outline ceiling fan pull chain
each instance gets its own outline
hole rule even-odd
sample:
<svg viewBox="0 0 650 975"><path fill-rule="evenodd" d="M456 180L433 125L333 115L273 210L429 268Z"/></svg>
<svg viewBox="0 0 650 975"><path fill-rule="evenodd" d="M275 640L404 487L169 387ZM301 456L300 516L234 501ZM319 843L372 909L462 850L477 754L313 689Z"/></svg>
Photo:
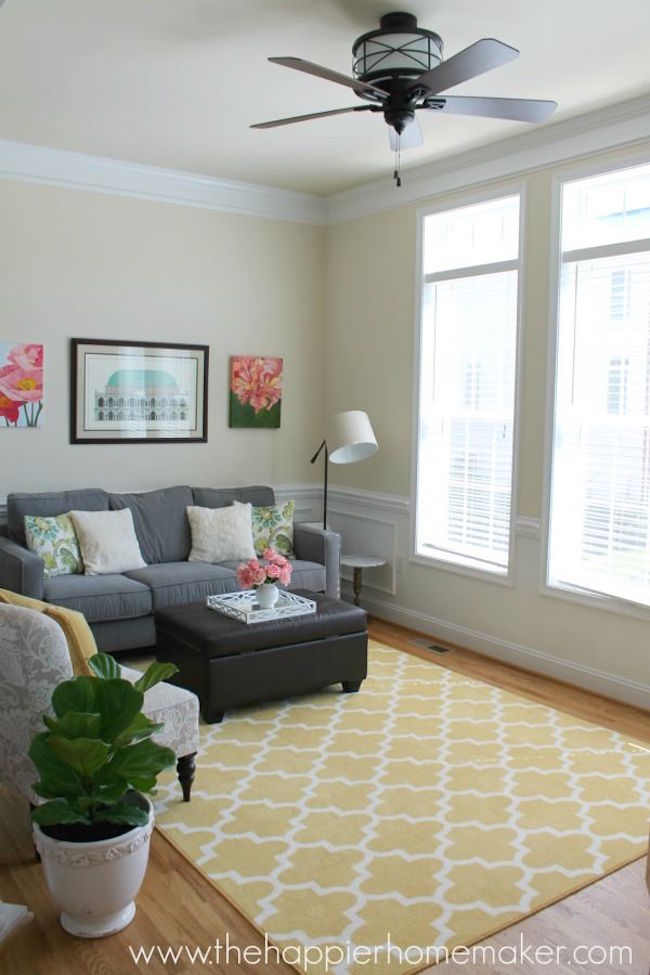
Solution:
<svg viewBox="0 0 650 975"><path fill-rule="evenodd" d="M401 135L399 132L397 136L395 152L395 165L393 178L397 187L401 187L401 178L400 174L401 164Z"/></svg>

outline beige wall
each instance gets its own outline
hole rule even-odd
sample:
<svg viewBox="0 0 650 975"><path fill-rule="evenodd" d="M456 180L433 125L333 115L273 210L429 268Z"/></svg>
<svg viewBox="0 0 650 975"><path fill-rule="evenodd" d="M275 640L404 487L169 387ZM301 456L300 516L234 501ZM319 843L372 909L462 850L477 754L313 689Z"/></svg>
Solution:
<svg viewBox="0 0 650 975"><path fill-rule="evenodd" d="M43 490L91 484L114 489L143 489L175 483L231 484L257 482L283 483L308 480L313 473L308 461L319 433L323 391L324 307L324 230L316 227L141 200L2 180L0 184L0 340L44 342L46 359L44 427L38 430L0 430L0 497L13 490ZM69 340L72 336L210 344L209 403L209 440L207 444L73 446L69 444ZM282 355L286 363L281 428L276 431L228 429L228 355L240 353Z"/></svg>
<svg viewBox="0 0 650 975"><path fill-rule="evenodd" d="M331 480L337 485L405 496L411 493L416 285L416 240L418 207L412 205L330 227L328 231L326 408L330 411L357 407L368 411L380 444L380 452L370 461L331 470ZM512 643L517 660L517 647L548 655L582 668L591 668L649 685L648 648L650 625L645 621L540 595L541 538L517 537L514 588L409 561L410 533L407 518L396 517L398 554L405 570L396 574L396 595L366 589L374 609L395 619L477 649ZM498 184L505 193L524 182L527 212L524 251L519 483L515 507L518 516L542 517L549 309L550 218L553 170L549 169ZM465 202L475 188L423 202L422 206ZM534 668L537 660L522 653L519 663ZM611 153L601 159L618 163L624 155ZM381 583L388 583L388 571L374 576Z"/></svg>

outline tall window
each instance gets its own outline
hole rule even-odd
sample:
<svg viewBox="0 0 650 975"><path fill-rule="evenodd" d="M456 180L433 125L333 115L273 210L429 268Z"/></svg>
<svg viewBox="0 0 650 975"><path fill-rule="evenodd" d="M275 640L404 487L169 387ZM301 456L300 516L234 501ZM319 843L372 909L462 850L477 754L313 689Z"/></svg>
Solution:
<svg viewBox="0 0 650 975"><path fill-rule="evenodd" d="M650 165L565 183L562 195L561 259L548 569L549 585L650 604Z"/></svg>
<svg viewBox="0 0 650 975"><path fill-rule="evenodd" d="M416 554L502 575L506 575L509 563L518 306L520 196L516 195L425 216L423 227L423 285L421 322L416 514Z"/></svg>

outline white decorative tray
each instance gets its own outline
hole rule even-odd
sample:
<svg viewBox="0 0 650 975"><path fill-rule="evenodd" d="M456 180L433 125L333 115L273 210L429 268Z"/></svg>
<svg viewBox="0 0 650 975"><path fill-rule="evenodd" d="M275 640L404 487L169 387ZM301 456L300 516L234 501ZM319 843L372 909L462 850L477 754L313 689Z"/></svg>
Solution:
<svg viewBox="0 0 650 975"><path fill-rule="evenodd" d="M273 609L261 609L253 589L224 594L209 596L207 600L207 607L235 619L247 624L252 624L279 619L306 615L317 612L317 602L284 590L279 590L279 597Z"/></svg>

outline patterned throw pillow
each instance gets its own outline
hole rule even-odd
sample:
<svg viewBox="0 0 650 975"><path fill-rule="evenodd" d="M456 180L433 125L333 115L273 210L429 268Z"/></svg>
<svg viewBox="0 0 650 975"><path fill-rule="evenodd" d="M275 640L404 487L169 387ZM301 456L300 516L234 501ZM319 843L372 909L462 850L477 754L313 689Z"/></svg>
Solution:
<svg viewBox="0 0 650 975"><path fill-rule="evenodd" d="M84 570L78 542L72 521L68 513L55 516L24 516L25 532L28 548L44 560L44 574L45 578L67 574L81 574Z"/></svg>
<svg viewBox="0 0 650 975"><path fill-rule="evenodd" d="M295 500L290 500L284 503L268 506L253 507L252 514L253 543L257 554L261 555L266 548L272 547L287 558L295 558L293 547L293 521L295 506Z"/></svg>

